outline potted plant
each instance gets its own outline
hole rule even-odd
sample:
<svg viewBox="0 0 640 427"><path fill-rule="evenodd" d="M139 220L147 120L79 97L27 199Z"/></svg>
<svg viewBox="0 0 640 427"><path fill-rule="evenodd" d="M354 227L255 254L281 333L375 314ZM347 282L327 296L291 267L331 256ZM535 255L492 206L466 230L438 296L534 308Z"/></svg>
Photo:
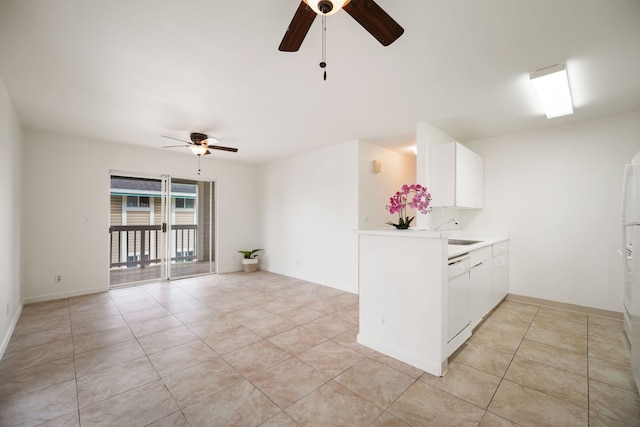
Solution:
<svg viewBox="0 0 640 427"><path fill-rule="evenodd" d="M258 267L258 256L257 252L264 250L262 249L254 249L250 251L245 251L241 250L237 251L245 256L242 262L244 272L253 272L257 271Z"/></svg>
<svg viewBox="0 0 640 427"><path fill-rule="evenodd" d="M405 185L401 187L400 191L397 192L390 198L389 203L386 207L390 214L399 213L399 219L398 223L387 222L386 224L394 226L397 229L409 229L411 223L416 216L409 217L407 213L407 208L415 209L420 213L426 214L431 211L430 203L431 199L431 195L427 190L427 188L419 184Z"/></svg>

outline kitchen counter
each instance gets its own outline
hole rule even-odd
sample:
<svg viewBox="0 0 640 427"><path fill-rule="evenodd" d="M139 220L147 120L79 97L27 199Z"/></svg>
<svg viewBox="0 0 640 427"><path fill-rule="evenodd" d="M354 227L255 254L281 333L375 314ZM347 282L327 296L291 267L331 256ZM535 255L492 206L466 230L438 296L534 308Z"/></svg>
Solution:
<svg viewBox="0 0 640 427"><path fill-rule="evenodd" d="M449 244L447 250L449 259L468 253L474 250L478 249L508 240L508 232L504 231L485 231L463 230L455 230L448 233L447 237L452 239L471 240L477 240L478 243L467 245L453 245Z"/></svg>
<svg viewBox="0 0 640 427"><path fill-rule="evenodd" d="M373 230L358 230L359 240L359 271L360 327L357 342L437 376L443 375L447 370L449 354L469 337L461 334L449 342L447 338L448 291L448 260L453 257L492 245L508 239L508 233L501 231L483 231L455 230L449 231L377 229ZM479 241L469 245L448 245L448 238Z"/></svg>
<svg viewBox="0 0 640 427"><path fill-rule="evenodd" d="M508 240L508 232L500 230L459 230L435 231L411 228L407 230L399 230L388 228L383 229L358 230L358 234L363 234L383 236L400 236L404 238L441 239L475 240L479 242L468 245L447 245L447 258L453 258L478 249Z"/></svg>

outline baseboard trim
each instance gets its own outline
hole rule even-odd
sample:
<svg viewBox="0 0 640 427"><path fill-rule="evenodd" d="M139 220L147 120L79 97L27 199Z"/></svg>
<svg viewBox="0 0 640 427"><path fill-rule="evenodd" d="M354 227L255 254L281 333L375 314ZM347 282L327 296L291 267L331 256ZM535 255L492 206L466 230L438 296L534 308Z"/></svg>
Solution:
<svg viewBox="0 0 640 427"><path fill-rule="evenodd" d="M35 297L25 298L22 304L29 304L33 303L51 301L66 298L88 295L98 293L106 292L110 289L98 288L89 288L75 291L67 292L56 293L43 295Z"/></svg>
<svg viewBox="0 0 640 427"><path fill-rule="evenodd" d="M8 346L10 340L13 334L19 318L21 314L23 308L23 304L20 304L15 311L10 321L9 328L5 331L5 335L2 337L2 341L0 343L0 359L1 361Z"/></svg>
<svg viewBox="0 0 640 427"><path fill-rule="evenodd" d="M623 313L619 312L594 308L572 304L559 302L543 299L519 295L513 294L508 294L506 298L507 301L511 301L541 306L575 312L595 316L609 318L622 321L623 319Z"/></svg>

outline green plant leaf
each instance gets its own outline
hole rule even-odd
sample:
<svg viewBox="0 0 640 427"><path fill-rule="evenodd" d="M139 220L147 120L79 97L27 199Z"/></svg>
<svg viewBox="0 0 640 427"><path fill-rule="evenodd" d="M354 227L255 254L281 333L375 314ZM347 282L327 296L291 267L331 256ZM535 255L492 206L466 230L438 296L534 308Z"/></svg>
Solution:
<svg viewBox="0 0 640 427"><path fill-rule="evenodd" d="M255 252L261 251L264 249L255 249L250 252L250 258L255 258L259 255Z"/></svg>
<svg viewBox="0 0 640 427"><path fill-rule="evenodd" d="M264 249L254 249L250 251L239 250L238 252L243 254L245 259L252 259L257 257L258 255L255 253Z"/></svg>

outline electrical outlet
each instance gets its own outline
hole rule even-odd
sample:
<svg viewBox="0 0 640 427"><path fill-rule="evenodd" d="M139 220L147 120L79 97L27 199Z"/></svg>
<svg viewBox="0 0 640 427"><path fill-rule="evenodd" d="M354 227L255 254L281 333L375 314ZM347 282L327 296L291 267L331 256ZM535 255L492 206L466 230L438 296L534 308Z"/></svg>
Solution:
<svg viewBox="0 0 640 427"><path fill-rule="evenodd" d="M54 276L54 282L57 283L61 283L62 281L62 276L57 274L57 275Z"/></svg>

